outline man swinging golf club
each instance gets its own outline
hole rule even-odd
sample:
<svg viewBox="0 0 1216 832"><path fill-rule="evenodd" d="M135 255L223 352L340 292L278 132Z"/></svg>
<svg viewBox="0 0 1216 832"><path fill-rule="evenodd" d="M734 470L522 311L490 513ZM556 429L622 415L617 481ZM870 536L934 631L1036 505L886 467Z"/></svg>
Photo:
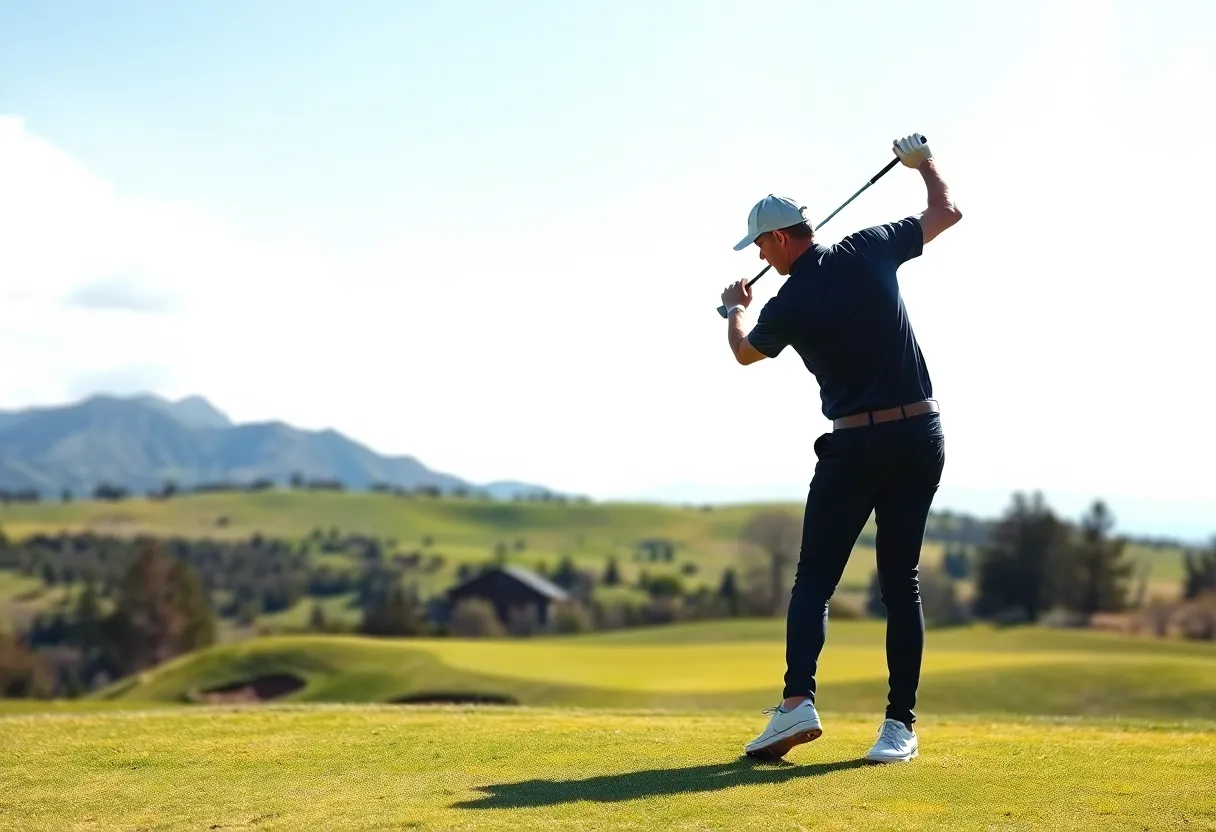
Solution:
<svg viewBox="0 0 1216 832"><path fill-rule="evenodd" d="M927 187L927 207L917 215L857 231L830 247L818 243L797 202L769 195L750 210L747 235L734 247L738 251L756 244L760 257L787 280L764 306L749 333L744 332L744 314L753 297L746 281L731 284L721 295L728 314L728 340L734 356L742 365L777 356L790 345L820 385L822 412L834 427L813 442L817 460L805 505L800 555L788 609L783 703L764 712L772 716L765 730L744 748L750 756L780 758L797 745L818 738L823 732L815 705L817 664L826 639L827 609L858 536L872 511L877 525L876 556L882 600L887 610L886 651L890 690L885 718L865 759L877 762L909 761L919 754L914 709L924 645L924 620L919 596L918 565L927 517L944 469L944 434L927 367L900 294L896 273L899 265L922 254L923 246L961 219L922 135L895 140L892 148L901 164L920 172Z"/></svg>

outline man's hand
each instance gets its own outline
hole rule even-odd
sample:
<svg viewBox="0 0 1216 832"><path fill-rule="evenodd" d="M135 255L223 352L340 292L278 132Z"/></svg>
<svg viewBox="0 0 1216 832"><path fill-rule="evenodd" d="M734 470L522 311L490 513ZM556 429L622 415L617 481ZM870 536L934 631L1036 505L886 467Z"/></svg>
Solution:
<svg viewBox="0 0 1216 832"><path fill-rule="evenodd" d="M924 137L919 134L914 134L897 140L892 144L895 153L906 167L916 169L926 162L933 158L932 153Z"/></svg>
<svg viewBox="0 0 1216 832"><path fill-rule="evenodd" d="M745 280L741 280L726 287L721 296L722 302L729 311L733 306L740 305L747 309L752 299L752 293Z"/></svg>

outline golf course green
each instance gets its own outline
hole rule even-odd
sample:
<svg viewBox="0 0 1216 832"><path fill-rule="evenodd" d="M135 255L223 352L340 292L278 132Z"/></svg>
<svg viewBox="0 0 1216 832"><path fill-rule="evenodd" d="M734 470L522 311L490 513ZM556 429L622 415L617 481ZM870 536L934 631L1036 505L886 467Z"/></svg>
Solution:
<svg viewBox="0 0 1216 832"><path fill-rule="evenodd" d="M826 734L774 764L742 757L742 746L764 727L762 709L778 701L783 663L782 621L748 620L680 625L596 634L511 640L381 639L344 636L278 636L218 646L175 660L74 703L7 703L0 707L0 822L14 830L253 829L263 830L734 829L1216 829L1216 644L1037 628L930 630L919 709L922 755L908 765L875 766L859 760L875 736L886 695L881 622L833 622L823 660L820 701ZM293 680L297 687L271 702L208 700L208 690L256 688L257 680Z"/></svg>

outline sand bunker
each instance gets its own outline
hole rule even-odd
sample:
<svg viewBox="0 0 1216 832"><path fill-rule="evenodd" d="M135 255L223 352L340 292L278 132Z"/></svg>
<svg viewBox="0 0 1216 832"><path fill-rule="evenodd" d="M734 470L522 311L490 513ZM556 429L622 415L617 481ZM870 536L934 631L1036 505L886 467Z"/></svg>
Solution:
<svg viewBox="0 0 1216 832"><path fill-rule="evenodd" d="M305 681L289 674L272 674L201 691L196 696L197 701L208 703L253 702L269 701L288 695L304 687Z"/></svg>
<svg viewBox="0 0 1216 832"><path fill-rule="evenodd" d="M486 704L517 705L518 701L513 697L499 694L480 692L425 692L406 695L390 700L391 704Z"/></svg>

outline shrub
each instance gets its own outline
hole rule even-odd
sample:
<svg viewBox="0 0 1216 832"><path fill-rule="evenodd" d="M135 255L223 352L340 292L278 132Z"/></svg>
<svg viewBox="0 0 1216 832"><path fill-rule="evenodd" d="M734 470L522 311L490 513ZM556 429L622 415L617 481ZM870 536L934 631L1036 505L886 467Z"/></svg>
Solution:
<svg viewBox="0 0 1216 832"><path fill-rule="evenodd" d="M453 608L449 627L452 635L460 637L491 638L506 636L506 630L494 607L489 601L479 598L469 598L460 600Z"/></svg>
<svg viewBox="0 0 1216 832"><path fill-rule="evenodd" d="M570 634L586 632L594 630L594 622L589 611L579 603L571 601L555 605L553 612L552 625L555 632L562 634Z"/></svg>

